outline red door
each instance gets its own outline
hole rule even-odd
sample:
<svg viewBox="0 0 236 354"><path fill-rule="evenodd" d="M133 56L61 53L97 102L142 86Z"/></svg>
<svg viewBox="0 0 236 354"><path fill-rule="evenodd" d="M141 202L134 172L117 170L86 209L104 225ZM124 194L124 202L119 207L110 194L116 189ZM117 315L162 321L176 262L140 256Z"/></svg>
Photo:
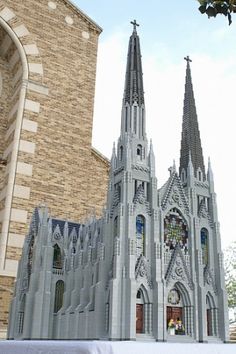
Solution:
<svg viewBox="0 0 236 354"><path fill-rule="evenodd" d="M143 305L141 304L136 304L136 333L143 333Z"/></svg>

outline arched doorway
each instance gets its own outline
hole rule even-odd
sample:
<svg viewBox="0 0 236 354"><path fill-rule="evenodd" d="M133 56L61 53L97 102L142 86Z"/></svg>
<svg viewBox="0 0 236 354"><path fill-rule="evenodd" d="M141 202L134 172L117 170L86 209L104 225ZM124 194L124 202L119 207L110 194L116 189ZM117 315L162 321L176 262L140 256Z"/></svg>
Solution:
<svg viewBox="0 0 236 354"><path fill-rule="evenodd" d="M136 333L143 333L144 331L144 302L143 293L140 288L140 290L138 290L136 298Z"/></svg>
<svg viewBox="0 0 236 354"><path fill-rule="evenodd" d="M174 327L176 329L174 333L173 332L170 334L181 335L191 335L193 332L193 306L191 305L189 293L183 284L177 282L169 291L167 296L166 319L166 327L169 334L170 332L170 328Z"/></svg>
<svg viewBox="0 0 236 354"><path fill-rule="evenodd" d="M138 290L137 292L136 299L136 334L143 334L141 333L150 334L152 331L152 304L150 303L146 288L142 285Z"/></svg>
<svg viewBox="0 0 236 354"><path fill-rule="evenodd" d="M207 296L206 297L206 311L207 329L207 336L218 336L218 309L216 308L214 299L212 295L208 292Z"/></svg>

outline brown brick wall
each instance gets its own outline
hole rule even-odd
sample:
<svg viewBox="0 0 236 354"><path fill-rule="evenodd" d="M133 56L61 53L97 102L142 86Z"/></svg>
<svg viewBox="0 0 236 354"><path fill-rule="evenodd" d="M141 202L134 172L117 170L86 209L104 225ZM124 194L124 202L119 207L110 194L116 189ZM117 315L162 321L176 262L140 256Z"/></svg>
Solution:
<svg viewBox="0 0 236 354"><path fill-rule="evenodd" d="M8 322L8 315L9 311L10 301L12 297L14 282L14 278L10 277L1 277L0 275L0 340L1 338L1 331L2 333L5 327L6 329Z"/></svg>

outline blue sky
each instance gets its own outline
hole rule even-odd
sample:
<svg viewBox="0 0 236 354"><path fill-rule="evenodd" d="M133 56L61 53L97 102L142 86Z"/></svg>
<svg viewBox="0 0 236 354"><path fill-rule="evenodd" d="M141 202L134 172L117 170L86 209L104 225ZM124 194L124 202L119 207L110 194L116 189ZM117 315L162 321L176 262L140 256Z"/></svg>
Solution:
<svg viewBox="0 0 236 354"><path fill-rule="evenodd" d="M198 11L198 4L196 0L169 1L151 0L147 1L139 0L121 0L117 1L99 0L74 0L78 7L88 15L104 29L99 40L94 120L93 145L106 156L110 158L113 141L117 141L120 129L120 116L128 42L132 29L129 21L136 19L140 25L138 32L140 36L143 65L146 110L147 114L147 132L148 138L152 138L156 157L156 172L158 179L158 187L161 187L168 177L168 169L172 164L174 158L179 165L179 157L186 62L182 59L188 54L192 59L191 69L203 150L206 168L208 159L210 155L215 179L222 239L222 243L225 248L231 241L236 240L236 234L232 230L234 217L234 202L236 198L236 192L234 188L236 140L235 135L236 123L236 15L233 16L233 24L229 26L226 18L222 15L210 20Z"/></svg>

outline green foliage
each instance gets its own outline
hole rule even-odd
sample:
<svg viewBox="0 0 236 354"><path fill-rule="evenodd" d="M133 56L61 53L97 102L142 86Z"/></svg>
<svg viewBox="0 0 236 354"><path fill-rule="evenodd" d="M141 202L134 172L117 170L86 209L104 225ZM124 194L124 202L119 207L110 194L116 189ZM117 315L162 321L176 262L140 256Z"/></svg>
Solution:
<svg viewBox="0 0 236 354"><path fill-rule="evenodd" d="M224 254L224 258L225 276L226 289L228 294L228 304L230 308L232 308L236 307L236 242L234 242L225 250Z"/></svg>
<svg viewBox="0 0 236 354"><path fill-rule="evenodd" d="M215 17L219 14L221 14L228 17L229 26L232 22L232 20L231 13L236 13L236 0L197 0L200 4L199 10L203 15L204 13L209 17L207 18Z"/></svg>

